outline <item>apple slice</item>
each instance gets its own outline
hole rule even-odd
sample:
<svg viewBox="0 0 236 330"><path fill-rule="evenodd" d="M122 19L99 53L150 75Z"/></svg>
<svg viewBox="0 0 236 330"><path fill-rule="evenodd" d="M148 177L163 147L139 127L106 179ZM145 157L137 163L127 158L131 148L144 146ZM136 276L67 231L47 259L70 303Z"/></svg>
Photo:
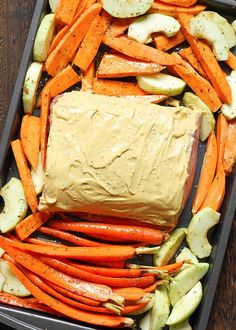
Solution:
<svg viewBox="0 0 236 330"><path fill-rule="evenodd" d="M174 96L182 93L186 85L186 83L181 79L167 74L159 73L154 75L138 76L136 77L139 87L145 91L151 94L160 94L170 96Z"/></svg>
<svg viewBox="0 0 236 330"><path fill-rule="evenodd" d="M226 78L229 84L232 91L232 100L230 104L223 104L221 110L221 111L227 119L231 120L235 118L236 118L236 71L232 71L230 75Z"/></svg>
<svg viewBox="0 0 236 330"><path fill-rule="evenodd" d="M4 201L4 206L3 210L0 214L0 231L3 233L13 230L18 223L23 220L27 212L28 206L25 196L22 184L20 180L16 178L12 178L6 185L1 188L0 193Z"/></svg>
<svg viewBox="0 0 236 330"><path fill-rule="evenodd" d="M122 0L104 0L102 1L103 7L103 9L108 12L111 16L119 18L126 18L139 16L145 14L151 7L154 1L155 0L138 0L140 1L134 0L130 0L126 1Z"/></svg>
<svg viewBox="0 0 236 330"><path fill-rule="evenodd" d="M199 262L196 256L192 253L190 249L186 247L184 247L180 253L176 256L176 262L187 261L191 262L193 264L198 264Z"/></svg>
<svg viewBox="0 0 236 330"><path fill-rule="evenodd" d="M2 290L3 288L3 286L6 280L5 276L0 272L0 292L4 291Z"/></svg>
<svg viewBox="0 0 236 330"><path fill-rule="evenodd" d="M155 298L155 294L151 293L148 294L144 297L150 299L149 303L146 306L139 310L135 312L133 312L131 313L126 315L140 315L145 313L146 312L150 311L150 310L153 306Z"/></svg>
<svg viewBox="0 0 236 330"><path fill-rule="evenodd" d="M150 328L151 312L152 312L151 310L147 313L146 313L144 317L140 320L139 325L140 329L143 330L149 330Z"/></svg>
<svg viewBox="0 0 236 330"><path fill-rule="evenodd" d="M236 34L236 20L234 20L231 25L233 28Z"/></svg>
<svg viewBox="0 0 236 330"><path fill-rule="evenodd" d="M43 62L46 60L51 43L55 28L56 24L55 23L55 14L48 14L43 17L43 18L38 29L33 48L33 57L35 61L39 62Z"/></svg>
<svg viewBox="0 0 236 330"><path fill-rule="evenodd" d="M35 107L36 99L36 95L43 68L43 63L33 62L28 69L25 78L23 89L22 101L23 101L24 112L27 114L32 114L33 111Z"/></svg>
<svg viewBox="0 0 236 330"><path fill-rule="evenodd" d="M60 0L49 0L49 4L51 9L53 13L55 12L58 6Z"/></svg>
<svg viewBox="0 0 236 330"><path fill-rule="evenodd" d="M45 172L42 165L41 157L41 153L39 153L38 157L38 161L37 166L35 170L34 171L32 167L31 173L32 179L35 189L37 195L41 193L43 189L44 180L45 176Z"/></svg>
<svg viewBox="0 0 236 330"><path fill-rule="evenodd" d="M192 328L189 323L189 321L187 318L186 320L181 322L174 325L170 325L169 328L169 330L192 330Z"/></svg>

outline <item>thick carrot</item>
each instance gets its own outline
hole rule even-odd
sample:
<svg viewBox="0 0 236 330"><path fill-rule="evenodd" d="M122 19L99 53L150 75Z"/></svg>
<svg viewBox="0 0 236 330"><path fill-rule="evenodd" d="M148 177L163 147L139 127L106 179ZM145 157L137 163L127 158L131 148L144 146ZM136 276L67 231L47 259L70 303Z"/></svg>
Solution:
<svg viewBox="0 0 236 330"><path fill-rule="evenodd" d="M207 79L207 76L205 72L193 51L191 47L181 49L179 53L183 59L184 58L200 75L204 78Z"/></svg>
<svg viewBox="0 0 236 330"><path fill-rule="evenodd" d="M105 12L104 11L101 15L97 15L91 24L80 46L73 62L74 64L83 70L86 71L94 59L101 44L104 34L108 27L111 21L111 16Z"/></svg>
<svg viewBox="0 0 236 330"><path fill-rule="evenodd" d="M49 222L49 226L52 226L53 228L74 231L82 232L87 234L91 233L98 234L103 234L107 236L129 239L133 241L145 242L151 244L161 244L163 240L163 232L159 230L147 227L143 227L124 225L118 225L98 223L82 222L74 222L76 221L67 222L54 220Z"/></svg>
<svg viewBox="0 0 236 330"><path fill-rule="evenodd" d="M198 1L196 0L162 0L163 3L166 3L172 5L177 5L183 7L189 7L193 5Z"/></svg>
<svg viewBox="0 0 236 330"><path fill-rule="evenodd" d="M94 79L93 84L93 88L94 93L99 94L111 96L121 96L142 95L146 95L148 94L141 89L140 89L136 83L131 82L119 81L104 79Z"/></svg>
<svg viewBox="0 0 236 330"><path fill-rule="evenodd" d="M43 224L49 219L51 215L43 212L38 212L34 214L32 214L30 215L18 224L15 228L16 233L18 237L22 240L26 239L28 237L34 232Z"/></svg>
<svg viewBox="0 0 236 330"><path fill-rule="evenodd" d="M171 55L169 54L149 46L145 45L133 40L129 40L129 39L125 37L121 37L105 36L103 39L103 43L115 50L125 55L138 59L145 61L159 64L164 65L174 65L180 63L180 61Z"/></svg>
<svg viewBox="0 0 236 330"><path fill-rule="evenodd" d="M95 4L92 6L82 14L70 28L55 48L49 55L45 63L46 71L52 76L56 75L65 68L83 39L91 23L96 16L100 11L102 7L100 4Z"/></svg>
<svg viewBox="0 0 236 330"><path fill-rule="evenodd" d="M125 32L128 28L130 24L134 21L134 18L126 18L118 19L120 18L115 18L111 23L105 34L107 35L105 36L112 36L116 37L120 36L125 33Z"/></svg>
<svg viewBox="0 0 236 330"><path fill-rule="evenodd" d="M55 13L55 19L61 24L71 24L76 13L77 9L80 4L81 0L60 0Z"/></svg>
<svg viewBox="0 0 236 330"><path fill-rule="evenodd" d="M41 126L40 135L41 155L42 165L45 169L46 161L47 144L48 132L49 118L50 106L51 96L49 90L47 89L42 92L42 101L40 113Z"/></svg>
<svg viewBox="0 0 236 330"><path fill-rule="evenodd" d="M182 63L171 67L171 71L172 70L178 74L201 99L201 100L207 104L212 111L216 111L220 108L221 104L221 102L217 94L212 86L208 81L198 74L190 64L183 60L182 59ZM181 58L180 56L175 53L173 54L174 56Z"/></svg>
<svg viewBox="0 0 236 330"><path fill-rule="evenodd" d="M227 61L224 62L233 70L236 71L236 56L231 52L229 52L229 55Z"/></svg>
<svg viewBox="0 0 236 330"><path fill-rule="evenodd" d="M84 322L100 326L115 327L129 326L133 324L133 320L131 319L118 316L115 316L91 313L74 308L54 298L47 294L36 286L25 276L23 272L18 269L14 264L10 264L11 269L15 275L22 283L32 294L34 296L41 301L58 312L71 318Z"/></svg>
<svg viewBox="0 0 236 330"><path fill-rule="evenodd" d="M119 288L113 289L113 293L114 292L119 295L125 298L125 300L131 301L135 301L139 300L144 297L146 293L143 289L135 287L126 287L124 288Z"/></svg>
<svg viewBox="0 0 236 330"><path fill-rule="evenodd" d="M20 140L16 140L12 142L11 143L12 149L16 163L22 183L25 195L28 203L33 213L36 213L38 205L38 201L33 182L31 177L31 173L26 160L23 150L22 144Z"/></svg>
<svg viewBox="0 0 236 330"><path fill-rule="evenodd" d="M157 49L164 51L166 51L180 44L185 41L185 38L180 29L177 34L172 37L168 37L165 35L163 35L161 34L153 37L153 40Z"/></svg>
<svg viewBox="0 0 236 330"><path fill-rule="evenodd" d="M231 89L227 80L224 72L219 65L211 49L207 43L201 40L198 40L192 36L189 29L190 21L193 17L192 15L188 14L178 14L178 20L181 25L181 29L192 49L202 66L204 70L212 84L220 99L224 103L231 103L232 97Z"/></svg>
<svg viewBox="0 0 236 330"><path fill-rule="evenodd" d="M227 137L228 131L228 126L229 126L228 122L223 114L219 114L217 118L216 129L217 149L217 155L218 153L217 162L217 172L223 167L224 157L225 145Z"/></svg>
<svg viewBox="0 0 236 330"><path fill-rule="evenodd" d="M204 201L200 209L204 209L205 207L209 207L217 211L220 209L225 193L225 185L226 183L224 170L222 166L218 171L213 181Z"/></svg>
<svg viewBox="0 0 236 330"><path fill-rule="evenodd" d="M81 90L84 91L92 90L93 82L93 81L95 77L95 62L93 61L89 66L87 70L82 74L82 85Z"/></svg>
<svg viewBox="0 0 236 330"><path fill-rule="evenodd" d="M167 4L160 1L155 0L155 1L152 5L152 9L148 12L156 12L176 17L179 13L186 13L194 15L200 14L199 13L206 9L206 6L205 6L198 4L187 8L175 5Z"/></svg>
<svg viewBox="0 0 236 330"><path fill-rule="evenodd" d="M224 172L225 170L226 175L229 175L232 171L236 158L236 120L230 120L229 123L227 136L225 144L224 157L223 163L224 167Z"/></svg>
<svg viewBox="0 0 236 330"><path fill-rule="evenodd" d="M40 119L37 117L29 115L25 115L22 120L20 132L20 137L22 144L23 149L26 157L33 168L35 170L37 166L38 160L39 149L40 139Z"/></svg>
<svg viewBox="0 0 236 330"><path fill-rule="evenodd" d="M65 35L68 30L69 30L70 26L71 25L66 25L60 30L59 30L53 39L51 44L49 50L48 54L50 54L55 48Z"/></svg>
<svg viewBox="0 0 236 330"><path fill-rule="evenodd" d="M192 212L194 214L198 211L206 196L209 190L214 178L216 169L217 159L217 144L215 135L214 130L210 135L207 142L206 152L205 154L201 172L196 193L193 201Z"/></svg>
<svg viewBox="0 0 236 330"><path fill-rule="evenodd" d="M135 59L123 55L117 54L105 54L102 59L98 68L96 75L97 78L114 78L121 77L136 76L144 74L154 74L159 72L165 68L165 67L155 63L151 63L145 62Z"/></svg>

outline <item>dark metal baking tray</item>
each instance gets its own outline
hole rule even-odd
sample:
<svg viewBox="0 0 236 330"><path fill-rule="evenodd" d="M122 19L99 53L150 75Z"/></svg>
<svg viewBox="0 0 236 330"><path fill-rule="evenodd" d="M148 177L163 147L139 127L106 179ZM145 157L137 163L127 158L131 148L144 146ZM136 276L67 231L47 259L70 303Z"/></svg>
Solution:
<svg viewBox="0 0 236 330"><path fill-rule="evenodd" d="M227 179L227 186L225 198L221 210L221 221L211 234L211 242L213 245L212 255L206 261L210 263L210 270L203 280L204 296L199 307L191 319L191 324L195 330L206 330L208 322L219 276L221 269L224 256L236 207L236 168L234 167L233 173ZM12 176L17 176L17 172L10 147L10 142L17 136L19 129L20 121L23 114L21 100L22 88L25 75L29 64L32 58L32 49L35 36L43 14L48 11L48 7L47 0L37 0L35 9L31 25L18 74L5 125L0 146L0 187ZM91 330L96 328L71 320L61 319L38 312L6 306L0 304L0 314L1 322L14 328L20 330L39 330L43 329L52 330ZM183 213L181 217L180 226L187 226L191 216L191 206L195 188L197 183L205 150L205 145L200 143L198 153L198 164L191 195ZM221 14L224 12L225 6L219 7L219 1L216 1L216 9L220 10Z"/></svg>

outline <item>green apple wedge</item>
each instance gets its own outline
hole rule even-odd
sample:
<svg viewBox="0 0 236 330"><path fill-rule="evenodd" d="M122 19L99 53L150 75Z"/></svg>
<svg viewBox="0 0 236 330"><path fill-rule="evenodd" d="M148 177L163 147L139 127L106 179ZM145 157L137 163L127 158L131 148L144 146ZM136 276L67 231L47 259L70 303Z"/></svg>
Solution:
<svg viewBox="0 0 236 330"><path fill-rule="evenodd" d="M199 262L196 256L192 253L190 249L186 247L184 247L180 253L176 256L176 262L187 261L188 261L192 264L198 264Z"/></svg>
<svg viewBox="0 0 236 330"><path fill-rule="evenodd" d="M49 5L51 9L52 12L54 13L56 10L60 0L49 0Z"/></svg>
<svg viewBox="0 0 236 330"><path fill-rule="evenodd" d="M136 79L137 77L138 86L145 91L151 94L160 94L170 96L174 96L180 94L185 90L186 84L182 79L167 74L161 73L160 73L153 75L137 76Z"/></svg>
<svg viewBox="0 0 236 330"><path fill-rule="evenodd" d="M155 0L138 0L140 1L134 0L125 1L123 0L103 0L102 3L103 5L103 9L108 12L111 16L119 18L126 18L139 16L145 14L151 7L154 1Z"/></svg>
<svg viewBox="0 0 236 330"><path fill-rule="evenodd" d="M13 177L8 183L1 188L0 193L4 201L4 206L3 210L0 214L0 231L3 233L13 230L18 223L23 220L27 212L28 206L21 181L18 179Z"/></svg>
<svg viewBox="0 0 236 330"><path fill-rule="evenodd" d="M169 330L192 330L192 328L189 323L189 321L187 318L186 320L176 324L172 325L169 326Z"/></svg>
<svg viewBox="0 0 236 330"><path fill-rule="evenodd" d="M235 32L236 34L236 20L234 20L231 25Z"/></svg>
<svg viewBox="0 0 236 330"><path fill-rule="evenodd" d="M0 272L0 292L4 291L2 289L4 284L6 280L5 276Z"/></svg>
<svg viewBox="0 0 236 330"><path fill-rule="evenodd" d="M146 306L139 310L135 312L130 313L132 314L126 314L129 315L140 315L145 313L149 311L150 311L150 310L153 306L155 298L155 294L154 293L150 293L144 297L146 297L146 298L150 299L149 303Z"/></svg>
<svg viewBox="0 0 236 330"><path fill-rule="evenodd" d="M203 293L202 286L201 282L197 282L193 288L185 295L179 300L173 308L169 317L166 323L168 325L172 325L177 324L185 320L191 316L198 306L199 305L202 298Z"/></svg>
<svg viewBox="0 0 236 330"><path fill-rule="evenodd" d="M236 118L236 71L232 71L230 75L226 77L227 80L230 86L232 93L232 100L230 104L223 104L221 110L221 111L227 119L231 120L235 118Z"/></svg>

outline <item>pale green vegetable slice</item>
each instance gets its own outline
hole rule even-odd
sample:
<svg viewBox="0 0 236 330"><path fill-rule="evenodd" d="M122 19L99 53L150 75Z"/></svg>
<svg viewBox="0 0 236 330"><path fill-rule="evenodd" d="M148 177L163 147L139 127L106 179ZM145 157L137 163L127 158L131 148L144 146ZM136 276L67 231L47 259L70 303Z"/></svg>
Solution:
<svg viewBox="0 0 236 330"><path fill-rule="evenodd" d="M140 329L143 330L149 330L150 326L151 314L151 310L147 313L146 313L144 317L140 320L139 325Z"/></svg>
<svg viewBox="0 0 236 330"><path fill-rule="evenodd" d="M154 0L138 0L140 1L134 0L130 0L126 1L122 0L103 0L102 3L103 5L103 9L108 12L111 16L119 18L126 18L139 16L145 14L151 7Z"/></svg>
<svg viewBox="0 0 236 330"><path fill-rule="evenodd" d="M192 330L192 328L190 324L189 325L189 321L188 319L184 321L176 324L175 325L171 325L169 326L169 330Z"/></svg>
<svg viewBox="0 0 236 330"><path fill-rule="evenodd" d="M226 77L227 80L230 86L232 93L232 100L230 104L223 104L221 111L227 119L231 120L235 118L236 118L236 71L232 71L230 75Z"/></svg>
<svg viewBox="0 0 236 330"><path fill-rule="evenodd" d="M232 25L233 28L236 34L236 20L234 20L231 25Z"/></svg>
<svg viewBox="0 0 236 330"><path fill-rule="evenodd" d="M149 330L160 330L164 328L168 317L170 312L170 304L166 287L164 286L160 286L159 288L155 290L155 299L153 307L151 311L151 315L150 322Z"/></svg>
<svg viewBox="0 0 236 330"><path fill-rule="evenodd" d="M199 262L196 256L191 252L189 248L185 247L184 247L180 253L176 256L176 261L179 262L187 260L188 261L192 263L193 264L198 264Z"/></svg>
<svg viewBox="0 0 236 330"><path fill-rule="evenodd" d="M54 13L56 10L60 0L49 0L49 4L52 11Z"/></svg>
<svg viewBox="0 0 236 330"><path fill-rule="evenodd" d="M139 315L143 314L151 309L153 306L155 298L155 295L153 293L149 293L147 296L147 298L151 299L150 300L148 304L143 308L137 311L130 314L128 315Z"/></svg>
<svg viewBox="0 0 236 330"><path fill-rule="evenodd" d="M203 293L202 288L201 282L197 282L193 288L184 296L177 303L173 308L169 317L166 323L168 325L178 324L179 323L185 320L191 316L198 306L202 298Z"/></svg>
<svg viewBox="0 0 236 330"><path fill-rule="evenodd" d="M6 280L5 276L0 272L0 292L2 292L2 289L4 284Z"/></svg>

